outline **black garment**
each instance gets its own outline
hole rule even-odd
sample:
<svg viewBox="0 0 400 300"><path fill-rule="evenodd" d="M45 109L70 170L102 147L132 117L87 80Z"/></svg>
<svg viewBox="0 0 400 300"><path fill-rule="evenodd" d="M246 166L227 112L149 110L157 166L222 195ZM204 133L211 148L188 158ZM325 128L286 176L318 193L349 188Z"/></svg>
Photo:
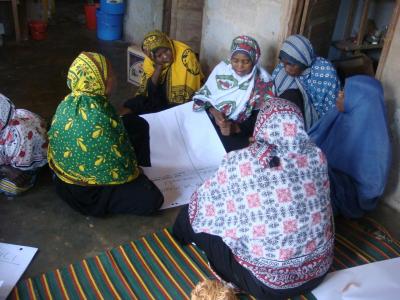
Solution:
<svg viewBox="0 0 400 300"><path fill-rule="evenodd" d="M253 110L253 111L249 118L243 122L238 124L242 132L228 136L223 136L219 127L216 123L213 116L207 111L210 119L224 147L227 153L228 152L244 148L249 146L249 139L252 135L254 130L255 124L259 110Z"/></svg>
<svg viewBox="0 0 400 300"><path fill-rule="evenodd" d="M149 125L147 121L143 118L139 116L132 114L128 114L121 117L125 128L128 134L130 140L135 151L136 156L138 165L147 167L151 167L150 152L150 144Z"/></svg>
<svg viewBox="0 0 400 300"><path fill-rule="evenodd" d="M139 95L126 101L124 104L124 107L129 108L132 112L132 113L137 115L142 114L153 113L161 111L172 107L178 104L173 103L169 103L166 92L166 86L165 82L158 85L154 85L151 79L149 79L147 85L148 96Z"/></svg>
<svg viewBox="0 0 400 300"><path fill-rule="evenodd" d="M134 181L125 184L104 186L81 186L72 184L68 184L62 181L54 174L54 180L58 196L70 205L74 209L85 215L97 216L98 217L108 214L123 214L150 215L159 209L163 203L164 199L162 194L152 181L147 178L144 174L140 174Z"/></svg>
<svg viewBox="0 0 400 300"><path fill-rule="evenodd" d="M303 116L304 116L304 100L301 91L298 89L289 89L285 91L279 96L279 97L287 100L295 104L299 107L301 111Z"/></svg>
<svg viewBox="0 0 400 300"><path fill-rule="evenodd" d="M357 184L356 180L351 176L337 169L332 168L328 164L328 172L330 183L330 195L333 212L335 216L340 214L347 218L361 218L367 210L363 206L362 208L362 203L377 203L377 197L370 199L366 199L361 202L358 197Z"/></svg>
<svg viewBox="0 0 400 300"><path fill-rule="evenodd" d="M213 270L217 272L220 277L226 281L234 284L244 291L252 295L258 299L284 299L309 292L317 286L322 281L324 276L314 279L297 288L283 289L282 290L269 288L257 279L251 272L236 261L232 252L228 246L223 241L221 237L205 233L195 233L189 221L188 206L183 207L178 216L173 227L173 234L178 241L182 244L188 244L193 242L206 253L208 259Z"/></svg>

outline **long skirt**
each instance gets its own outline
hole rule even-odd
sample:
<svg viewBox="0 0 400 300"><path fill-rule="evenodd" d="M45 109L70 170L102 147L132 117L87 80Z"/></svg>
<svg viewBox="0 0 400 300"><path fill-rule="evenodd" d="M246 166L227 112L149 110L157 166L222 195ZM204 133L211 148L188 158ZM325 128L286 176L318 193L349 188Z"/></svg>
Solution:
<svg viewBox="0 0 400 300"><path fill-rule="evenodd" d="M82 214L100 217L109 214L124 214L149 215L157 211L163 203L164 199L162 194L152 181L147 178L144 174L140 174L134 181L124 184L108 186L82 186L66 183L62 181L55 175L54 180L58 196L70 205L74 209Z"/></svg>

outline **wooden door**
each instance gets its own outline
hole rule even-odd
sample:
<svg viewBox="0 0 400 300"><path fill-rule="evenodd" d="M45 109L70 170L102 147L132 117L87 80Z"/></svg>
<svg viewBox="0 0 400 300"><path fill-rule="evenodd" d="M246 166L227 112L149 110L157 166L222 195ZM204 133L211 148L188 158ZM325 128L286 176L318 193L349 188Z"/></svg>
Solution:
<svg viewBox="0 0 400 300"><path fill-rule="evenodd" d="M340 4L340 0L305 0L304 2L300 28L298 32L299 33L307 37L311 42L314 47L315 51L318 56L327 57L331 45L331 41L334 30L339 8Z"/></svg>
<svg viewBox="0 0 400 300"><path fill-rule="evenodd" d="M170 37L185 43L191 47L196 53L199 53L201 40L202 28L202 20L204 0L165 0L164 4L163 31L169 34Z"/></svg>

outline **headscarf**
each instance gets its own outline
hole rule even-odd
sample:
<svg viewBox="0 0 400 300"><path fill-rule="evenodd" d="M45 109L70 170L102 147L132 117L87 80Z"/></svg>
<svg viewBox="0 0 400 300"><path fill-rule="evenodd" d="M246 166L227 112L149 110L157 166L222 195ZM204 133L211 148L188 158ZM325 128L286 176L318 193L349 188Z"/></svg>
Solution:
<svg viewBox="0 0 400 300"><path fill-rule="evenodd" d="M221 61L213 70L205 84L193 97L194 103L193 110L200 111L206 108L210 105L222 112L232 121L242 122L248 118L254 109L258 109L274 95L272 82L270 76L265 69L258 65L258 61L260 56L260 49L256 40L251 37L242 35L237 37L232 41L231 52L229 61ZM253 68L251 72L244 76L239 76L234 70L230 62L233 55L238 52L246 53L253 63Z"/></svg>
<svg viewBox="0 0 400 300"><path fill-rule="evenodd" d="M316 57L310 41L302 35L292 35L287 38L282 45L279 58L284 59L290 57L289 62L296 64L296 61L303 68L305 68L301 75L296 77L292 77L286 73L283 62L279 63L272 74L275 85L276 92L278 96L288 89L300 89L304 99L304 114L307 130L321 117L335 106L336 100L340 87L340 83L335 69L329 61L321 57Z"/></svg>
<svg viewBox="0 0 400 300"><path fill-rule="evenodd" d="M255 277L267 286L276 289L295 288L314 278L322 276L328 271L333 257L333 244L334 240L327 165L323 152L311 142L305 130L300 110L293 104L285 100L276 98L268 102L263 109L259 112L254 132L255 143L246 148L226 154L216 174L200 186L192 196L189 206L189 218L195 233L204 232L221 237L231 250L237 261L250 271Z"/></svg>
<svg viewBox="0 0 400 300"><path fill-rule="evenodd" d="M9 165L13 167L24 171L33 170L43 166L47 163L47 141L46 122L39 116L25 109L16 109L13 103L6 97L0 93L0 165Z"/></svg>
<svg viewBox="0 0 400 300"><path fill-rule="evenodd" d="M11 116L15 109L15 107L13 103L6 97L2 94L0 94L0 130L3 130L8 124Z"/></svg>
<svg viewBox="0 0 400 300"><path fill-rule="evenodd" d="M49 147L48 154L50 166L61 180L68 183L80 185L103 185L120 184L132 181L139 175L134 150L131 145L121 120L107 100L105 94L108 75L107 61L104 56L96 53L82 52L74 61L69 69L67 83L71 91L59 105L55 114L49 134Z"/></svg>
<svg viewBox="0 0 400 300"><path fill-rule="evenodd" d="M166 83L166 92L168 100L171 103L179 104L184 103L190 100L194 92L200 88L203 75L200 65L196 56L190 47L181 42L169 39L165 33L157 30L148 33L144 38L142 45L142 49L147 52L153 52L162 47L171 49L173 56L173 62L164 65L159 78L159 83ZM155 71L154 62L150 58L146 56L143 65L143 72L140 85L137 94L147 96L147 92L148 81Z"/></svg>
<svg viewBox="0 0 400 300"><path fill-rule="evenodd" d="M347 217L361 217L364 212L373 210L377 205L378 197L382 195L387 181L391 163L391 147L385 109L383 89L379 81L371 77L363 75L358 75L346 79L344 90L345 96L344 104L346 110L342 113L335 109L331 111L317 122L310 131L310 136L326 155L330 168L352 177L352 182L336 176L331 180L334 192L332 199L333 205L337 212ZM356 195L349 195L352 189Z"/></svg>

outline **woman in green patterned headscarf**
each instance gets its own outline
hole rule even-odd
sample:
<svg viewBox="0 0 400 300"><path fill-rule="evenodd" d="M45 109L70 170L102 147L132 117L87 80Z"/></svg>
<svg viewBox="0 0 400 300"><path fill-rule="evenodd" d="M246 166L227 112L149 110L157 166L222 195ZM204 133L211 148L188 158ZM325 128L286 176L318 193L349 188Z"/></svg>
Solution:
<svg viewBox="0 0 400 300"><path fill-rule="evenodd" d="M151 196L155 196L155 210L162 204L162 196L159 190L139 171L133 147L121 120L107 99L107 95L110 91L112 83L112 76L110 76L110 67L105 57L97 53L83 52L74 61L69 69L67 83L71 91L59 105L55 114L49 134L48 162L50 166L56 175L57 190L61 197L81 212L88 214L100 215L109 212L117 212L148 213L154 210L141 212L137 207L130 207L124 204L123 212L116 208L121 201L129 201L131 205L135 206L134 197L145 198L147 202L151 202ZM147 180L146 189L142 191L140 184ZM120 194L122 185L125 193ZM151 189L148 189L150 183Z"/></svg>

